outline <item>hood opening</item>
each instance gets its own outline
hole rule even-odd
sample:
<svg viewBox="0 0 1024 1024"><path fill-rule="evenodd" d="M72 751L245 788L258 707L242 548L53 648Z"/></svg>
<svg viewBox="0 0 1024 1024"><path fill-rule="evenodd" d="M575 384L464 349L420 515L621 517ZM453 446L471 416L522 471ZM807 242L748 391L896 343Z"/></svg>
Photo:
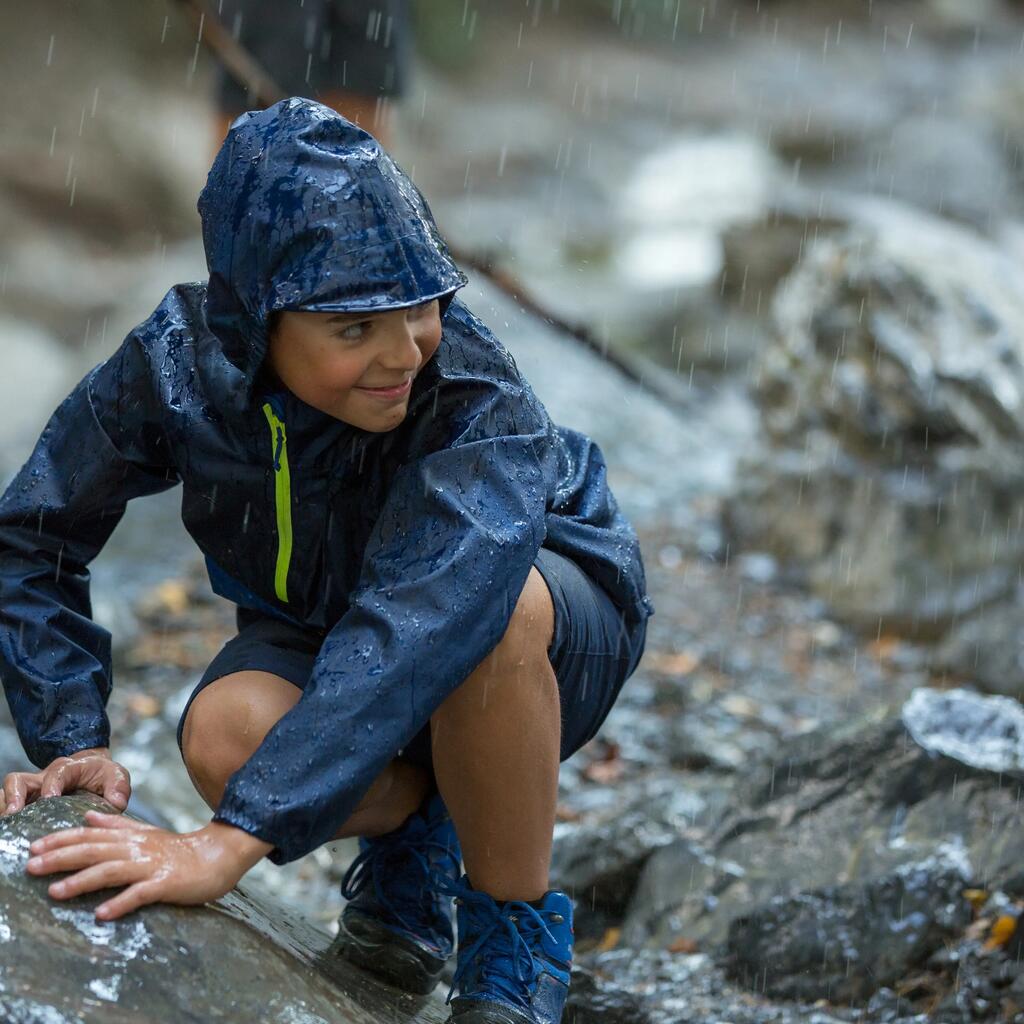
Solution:
<svg viewBox="0 0 1024 1024"><path fill-rule="evenodd" d="M207 323L229 361L240 371L239 401L247 404L267 351L269 316L284 309L324 312L377 312L405 307L438 298L442 318L467 278L453 261L422 194L373 136L324 104L294 96L261 111L248 112L236 119L219 151L198 201L209 274L206 299Z"/></svg>

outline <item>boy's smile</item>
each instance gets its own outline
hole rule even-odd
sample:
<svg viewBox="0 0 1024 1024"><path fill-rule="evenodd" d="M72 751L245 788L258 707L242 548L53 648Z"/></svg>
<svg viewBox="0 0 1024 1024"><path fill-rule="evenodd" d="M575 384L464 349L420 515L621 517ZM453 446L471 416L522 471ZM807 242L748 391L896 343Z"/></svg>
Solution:
<svg viewBox="0 0 1024 1024"><path fill-rule="evenodd" d="M376 313L326 313L285 310L271 319L268 363L281 382L303 402L329 415L367 431L382 432L395 428L405 417L413 378L435 353L442 335L438 300L434 299L416 306Z"/></svg>

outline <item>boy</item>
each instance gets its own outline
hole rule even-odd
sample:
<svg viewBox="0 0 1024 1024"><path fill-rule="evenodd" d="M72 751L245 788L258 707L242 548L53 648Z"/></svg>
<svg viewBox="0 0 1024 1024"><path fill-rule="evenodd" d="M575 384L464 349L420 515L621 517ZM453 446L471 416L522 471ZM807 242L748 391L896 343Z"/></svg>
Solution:
<svg viewBox="0 0 1024 1024"><path fill-rule="evenodd" d="M552 423L504 348L453 294L466 280L452 263L422 196L371 136L318 102L293 97L234 123L199 199L210 282L177 286L107 362L95 369L54 414L29 461L0 502L0 669L20 736L39 773L13 773L4 782L6 812L74 788L93 789L123 810L130 790L126 772L110 760L104 703L110 687L110 637L90 622L87 564L107 540L130 498L183 483L183 521L206 556L213 589L237 604L239 631L204 674L182 717L178 738L190 776L215 813L211 824L183 836L94 812L85 828L55 833L33 843L29 872L75 872L49 888L58 899L106 887L126 887L96 908L108 920L153 900L193 904L220 897L262 856L286 863L337 837L360 836L360 854L345 876L337 952L412 991L430 991L453 947L451 897L457 900L458 945L452 1020L462 1024L553 1024L565 1002L572 954L572 902L547 881L559 763L593 736L642 653L650 604L635 534L606 486L603 456L588 438Z"/></svg>

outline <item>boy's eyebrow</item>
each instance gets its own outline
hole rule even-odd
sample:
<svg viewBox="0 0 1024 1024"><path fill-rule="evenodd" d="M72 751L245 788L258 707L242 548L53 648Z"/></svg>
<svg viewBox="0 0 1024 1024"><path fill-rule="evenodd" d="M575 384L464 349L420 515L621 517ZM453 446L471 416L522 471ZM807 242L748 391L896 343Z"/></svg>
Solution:
<svg viewBox="0 0 1024 1024"><path fill-rule="evenodd" d="M362 312L356 312L352 313L341 313L330 316L326 321L327 324L355 319L365 319L373 316L373 314Z"/></svg>

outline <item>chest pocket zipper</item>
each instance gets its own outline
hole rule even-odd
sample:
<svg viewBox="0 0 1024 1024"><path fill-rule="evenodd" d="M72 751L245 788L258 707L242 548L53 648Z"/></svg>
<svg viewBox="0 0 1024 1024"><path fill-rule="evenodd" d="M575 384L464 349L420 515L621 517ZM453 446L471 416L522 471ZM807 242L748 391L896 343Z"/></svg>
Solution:
<svg viewBox="0 0 1024 1024"><path fill-rule="evenodd" d="M275 476L275 496L278 539L278 550L275 575L275 591L278 599L285 603L289 601L287 583L293 545L293 536L290 471L288 459L286 426L278 416L269 402L262 407L271 431L273 465Z"/></svg>

